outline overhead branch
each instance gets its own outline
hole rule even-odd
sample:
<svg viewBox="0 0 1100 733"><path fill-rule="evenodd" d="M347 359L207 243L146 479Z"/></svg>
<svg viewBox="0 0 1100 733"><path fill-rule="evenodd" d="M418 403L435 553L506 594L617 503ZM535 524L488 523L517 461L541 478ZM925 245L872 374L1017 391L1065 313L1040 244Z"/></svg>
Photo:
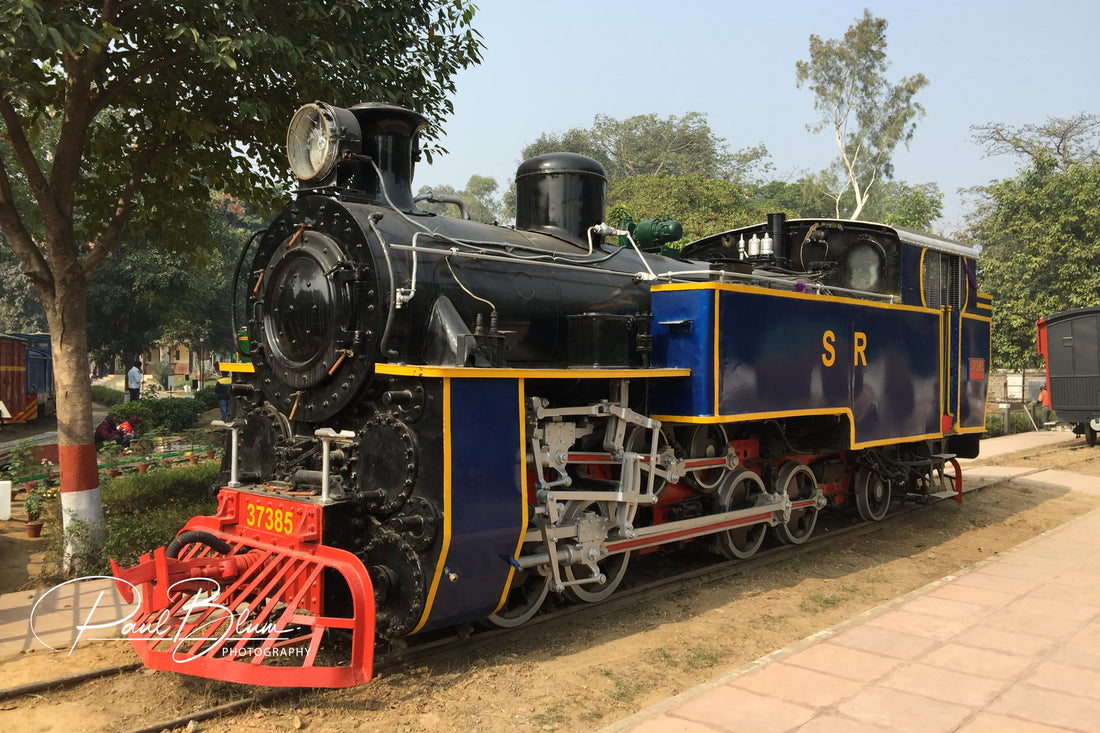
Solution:
<svg viewBox="0 0 1100 733"><path fill-rule="evenodd" d="M7 169L1 156L0 159L0 228L7 236L12 248L22 263L27 274L35 284L50 288L52 279L48 263L35 243L32 235L25 225L14 201L14 194Z"/></svg>
<svg viewBox="0 0 1100 733"><path fill-rule="evenodd" d="M90 277L94 270L121 240L126 227L132 217L135 206L134 199L141 183L157 158L164 154L172 146L146 148L134 160L130 175L117 200L114 214L106 227L91 245L90 251L83 260L83 269L86 276Z"/></svg>
<svg viewBox="0 0 1100 733"><path fill-rule="evenodd" d="M177 67L186 59L192 56L193 52L181 52L134 68L126 75L120 76L107 85L103 91L92 100L90 107L93 116L108 108L129 89L136 79L146 76L155 76L157 72L172 68Z"/></svg>
<svg viewBox="0 0 1100 733"><path fill-rule="evenodd" d="M8 138L19 162L27 177L27 181L42 213L44 222L50 219L58 220L62 213L58 207L56 198L34 154L33 149L26 137L23 118L10 102L5 89L0 85L0 117L4 122L8 132Z"/></svg>

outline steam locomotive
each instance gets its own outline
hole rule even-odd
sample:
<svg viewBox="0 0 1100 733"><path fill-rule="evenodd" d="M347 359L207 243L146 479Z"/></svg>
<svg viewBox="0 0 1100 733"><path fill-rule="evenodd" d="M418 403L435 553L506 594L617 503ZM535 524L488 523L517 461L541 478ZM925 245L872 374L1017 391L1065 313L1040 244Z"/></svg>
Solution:
<svg viewBox="0 0 1100 733"><path fill-rule="evenodd" d="M287 132L290 164L302 187L243 259L237 283L246 294L250 365L236 367L230 420L222 424L229 447L216 515L193 518L171 543L116 574L122 593L141 592L129 636L147 666L229 681L276 686L344 687L369 681L375 644L474 621L510 628L532 619L550 595L598 603L616 591L633 557L694 540L731 559L753 556L770 532L784 543L804 543L826 507L851 507L866 521L882 520L894 499L961 490L944 482L944 465L977 453L983 425L992 305L973 280L976 251L945 239L881 224L770 215L764 223L704 238L669 256L666 244L680 237L678 222L658 218L614 228L604 223L605 172L598 162L575 154L542 154L517 169L517 224L509 228L419 212L410 186L425 118L402 107L369 103L345 109L314 102L297 111ZM331 636L346 637L334 651L321 646Z"/></svg>

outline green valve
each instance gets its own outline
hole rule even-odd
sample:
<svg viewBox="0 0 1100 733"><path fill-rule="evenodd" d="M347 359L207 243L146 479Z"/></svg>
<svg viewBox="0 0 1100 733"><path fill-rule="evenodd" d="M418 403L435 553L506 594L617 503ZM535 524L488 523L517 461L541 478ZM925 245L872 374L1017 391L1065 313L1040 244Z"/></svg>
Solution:
<svg viewBox="0 0 1100 733"><path fill-rule="evenodd" d="M246 327L241 327L238 331L237 339L238 343L238 350L240 357L240 361L246 362L250 361L250 348L248 335Z"/></svg>
<svg viewBox="0 0 1100 733"><path fill-rule="evenodd" d="M664 245L679 240L683 235L682 225L679 221L665 217L645 220L635 223L630 216L625 216L623 222L623 229L631 233L634 240L642 251L661 254L679 259L679 248L665 247ZM627 237L619 236L619 246L629 246L629 241Z"/></svg>

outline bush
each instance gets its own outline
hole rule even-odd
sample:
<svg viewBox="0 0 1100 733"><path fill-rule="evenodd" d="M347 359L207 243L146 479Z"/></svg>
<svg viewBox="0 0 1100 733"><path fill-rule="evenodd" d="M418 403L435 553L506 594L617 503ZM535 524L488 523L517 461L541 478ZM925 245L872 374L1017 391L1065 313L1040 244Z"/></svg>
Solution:
<svg viewBox="0 0 1100 733"><path fill-rule="evenodd" d="M1032 424L1026 415L1022 413L1014 413L1010 415L1011 430L1013 434L1026 432L1030 432L1034 429Z"/></svg>
<svg viewBox="0 0 1100 733"><path fill-rule="evenodd" d="M191 428L205 410L198 400L189 398L160 398L127 403L119 409L126 414L115 413L124 419L133 415L140 418L139 433L144 435L178 433Z"/></svg>
<svg viewBox="0 0 1100 733"><path fill-rule="evenodd" d="M166 360L157 363L154 367L153 375L165 390L169 388L169 378L173 373L174 366L172 362Z"/></svg>
<svg viewBox="0 0 1100 733"><path fill-rule="evenodd" d="M99 404L112 407L123 402L124 398L124 393L118 390L111 389L106 387L93 385L91 388L91 397L93 402Z"/></svg>
<svg viewBox="0 0 1100 733"><path fill-rule="evenodd" d="M105 535L98 552L78 525L74 530L73 575L110 575L109 559L113 558L124 567L133 566L142 555L168 543L191 517L215 513L217 502L212 488L217 486L220 467L216 462L140 474L131 474L115 479L105 480L101 485ZM54 528L42 580L56 583L61 577L62 530L59 516L51 516Z"/></svg>
<svg viewBox="0 0 1100 733"><path fill-rule="evenodd" d="M985 437L997 437L1004 434L1004 427L1003 422L999 416L990 414L986 416L985 425Z"/></svg>
<svg viewBox="0 0 1100 733"><path fill-rule="evenodd" d="M214 387L210 386L202 389L194 393L194 401L199 404L200 408L199 413L219 407Z"/></svg>

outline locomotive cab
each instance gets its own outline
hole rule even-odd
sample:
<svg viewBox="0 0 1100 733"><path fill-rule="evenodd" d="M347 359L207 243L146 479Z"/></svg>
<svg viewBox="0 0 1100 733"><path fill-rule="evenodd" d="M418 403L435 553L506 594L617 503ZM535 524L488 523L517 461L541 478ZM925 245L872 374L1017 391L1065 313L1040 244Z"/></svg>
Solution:
<svg viewBox="0 0 1100 733"><path fill-rule="evenodd" d="M701 260L731 267L734 271L749 268L780 274L803 274L806 283L861 295L899 296L902 290L902 245L895 230L879 224L823 219L787 220L783 213L768 214L767 223L732 230L708 237L686 246L683 251L684 258Z"/></svg>

